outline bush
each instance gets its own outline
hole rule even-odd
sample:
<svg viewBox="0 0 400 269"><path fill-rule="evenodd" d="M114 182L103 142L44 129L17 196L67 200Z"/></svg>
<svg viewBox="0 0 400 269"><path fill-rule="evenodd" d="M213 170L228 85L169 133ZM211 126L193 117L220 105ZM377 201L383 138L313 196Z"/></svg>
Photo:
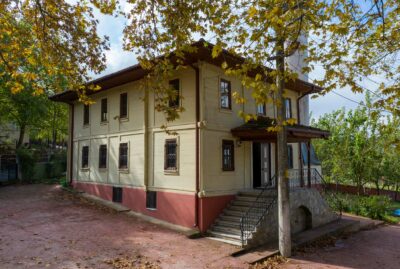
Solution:
<svg viewBox="0 0 400 269"><path fill-rule="evenodd" d="M345 194L337 194L338 198L341 202L343 211L375 219L384 220L385 216L390 210L390 198L386 196L361 196ZM328 203L334 208L336 207L332 204L332 200L328 200Z"/></svg>
<svg viewBox="0 0 400 269"><path fill-rule="evenodd" d="M35 160L33 152L31 150L23 148L21 148L17 150L17 156L19 161L20 169L22 176L22 180L25 182L32 183L33 181L34 172L35 164L36 160Z"/></svg>
<svg viewBox="0 0 400 269"><path fill-rule="evenodd" d="M65 188L69 187L69 183L65 177L64 177L60 179L60 185Z"/></svg>

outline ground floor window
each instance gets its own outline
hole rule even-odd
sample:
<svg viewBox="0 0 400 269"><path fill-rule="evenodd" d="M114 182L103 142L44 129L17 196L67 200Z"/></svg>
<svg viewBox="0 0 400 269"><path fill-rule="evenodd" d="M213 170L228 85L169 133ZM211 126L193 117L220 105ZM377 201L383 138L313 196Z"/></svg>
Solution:
<svg viewBox="0 0 400 269"><path fill-rule="evenodd" d="M165 142L165 150L164 155L165 153L164 160L164 170L169 171L176 171L177 169L177 139L167 139Z"/></svg>
<svg viewBox="0 0 400 269"><path fill-rule="evenodd" d="M293 159L293 149L292 145L288 145L288 167L289 169L293 169L294 168Z"/></svg>
<svg viewBox="0 0 400 269"><path fill-rule="evenodd" d="M107 145L100 145L99 150L99 168L106 168L107 166Z"/></svg>
<svg viewBox="0 0 400 269"><path fill-rule="evenodd" d="M223 171L234 171L234 141L230 140L223 140L222 143L222 167Z"/></svg>
<svg viewBox="0 0 400 269"><path fill-rule="evenodd" d="M120 143L119 152L119 169L127 169L128 167L128 143Z"/></svg>
<svg viewBox="0 0 400 269"><path fill-rule="evenodd" d="M146 208L149 209L156 209L157 207L157 192L153 191L147 191L146 194Z"/></svg>
<svg viewBox="0 0 400 269"><path fill-rule="evenodd" d="M89 146L83 146L82 149L82 157L81 168L88 168L89 156Z"/></svg>
<svg viewBox="0 0 400 269"><path fill-rule="evenodd" d="M122 201L123 189L120 187L113 187L113 196L112 198L113 202L122 203Z"/></svg>

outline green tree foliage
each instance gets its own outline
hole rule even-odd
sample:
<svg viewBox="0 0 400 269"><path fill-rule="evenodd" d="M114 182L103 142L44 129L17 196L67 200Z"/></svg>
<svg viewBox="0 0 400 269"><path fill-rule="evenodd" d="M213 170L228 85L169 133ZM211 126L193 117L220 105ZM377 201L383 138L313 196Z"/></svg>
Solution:
<svg viewBox="0 0 400 269"><path fill-rule="evenodd" d="M322 161L323 172L330 181L348 184L353 184L357 186L359 193L362 193L362 187L368 184L380 189L384 186L396 187L400 181L400 155L399 146L400 132L399 117L395 115L385 115L380 111L375 109L371 104L368 95L365 104L353 110L347 111L343 108L328 114L324 115L316 121L313 121L312 125L331 131L331 136L326 140L317 140L313 141L318 156Z"/></svg>
<svg viewBox="0 0 400 269"><path fill-rule="evenodd" d="M98 22L94 16L90 1L42 0L1 0L0 5L0 77L13 94L25 90L28 82L31 86L27 91L32 91L36 94L45 94L48 89L57 92L67 89L74 89L83 94L86 88L81 86L88 81L90 72L98 73L105 69L105 59L104 50L109 48L107 37L102 38L97 35L97 26ZM114 7L116 1L93 1L96 6L98 2L103 2L102 12L107 12L108 7Z"/></svg>

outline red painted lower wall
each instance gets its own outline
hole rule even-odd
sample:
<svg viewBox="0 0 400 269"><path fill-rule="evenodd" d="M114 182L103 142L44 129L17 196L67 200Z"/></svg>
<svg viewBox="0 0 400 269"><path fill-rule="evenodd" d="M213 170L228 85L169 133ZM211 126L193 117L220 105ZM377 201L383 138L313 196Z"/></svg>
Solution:
<svg viewBox="0 0 400 269"><path fill-rule="evenodd" d="M112 186L108 185L98 184L85 183L74 181L73 180L72 185L72 186L77 189L81 190L85 192L99 197L105 200L113 201L112 200Z"/></svg>
<svg viewBox="0 0 400 269"><path fill-rule="evenodd" d="M190 228L194 228L195 220L195 195L177 193L160 191L157 192L157 210L146 209L146 192L142 189L123 187L123 197L122 204L134 211L175 224ZM223 195L225 196L203 197L199 199L199 220L198 227L200 231L205 232L235 196L233 195ZM103 184L91 183L86 183L73 181L73 187L106 200L112 201L112 186Z"/></svg>
<svg viewBox="0 0 400 269"><path fill-rule="evenodd" d="M146 206L146 192L142 189L123 187L123 197L122 204L136 212L142 213L149 216L163 220L168 222L186 227L193 228L195 221L195 195L167 192L157 192L157 210L147 209ZM85 183L73 181L73 187L106 200L112 200L112 186L108 185L91 183Z"/></svg>
<svg viewBox="0 0 400 269"><path fill-rule="evenodd" d="M200 231L205 232L226 207L231 200L236 196L234 195L225 195L223 196L203 197L199 199L199 209L200 213L199 220L199 227Z"/></svg>
<svg viewBox="0 0 400 269"><path fill-rule="evenodd" d="M195 195L184 194L168 192L157 192L157 210L150 210L146 208L146 194L143 189L125 188L123 190L123 200L122 204L127 207L132 209L134 211L138 212L175 224L191 228L193 228L195 221Z"/></svg>

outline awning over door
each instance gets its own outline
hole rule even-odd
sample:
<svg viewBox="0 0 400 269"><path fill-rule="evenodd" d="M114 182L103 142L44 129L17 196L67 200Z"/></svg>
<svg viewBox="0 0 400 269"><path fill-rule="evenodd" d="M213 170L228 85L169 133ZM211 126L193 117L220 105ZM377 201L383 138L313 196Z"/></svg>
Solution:
<svg viewBox="0 0 400 269"><path fill-rule="evenodd" d="M268 130L269 127L275 127L277 123L273 119L265 117L258 117L257 120L251 120L244 124L231 130L232 134L237 137L244 141L256 141L275 142L277 137L277 132ZM287 125L288 142L306 142L316 138L320 138L325 139L329 137L330 133L324 130L308 126L297 124L293 125Z"/></svg>

